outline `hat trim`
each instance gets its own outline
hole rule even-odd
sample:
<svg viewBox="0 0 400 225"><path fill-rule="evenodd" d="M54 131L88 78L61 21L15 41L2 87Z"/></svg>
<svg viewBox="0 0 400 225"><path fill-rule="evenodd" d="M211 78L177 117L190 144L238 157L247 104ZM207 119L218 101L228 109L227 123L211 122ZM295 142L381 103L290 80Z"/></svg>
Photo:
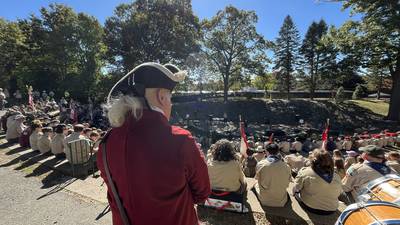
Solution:
<svg viewBox="0 0 400 225"><path fill-rule="evenodd" d="M154 67L158 69L165 75L170 79L175 82L178 83L183 81L187 75L187 71L185 70L181 70L177 73L173 73L168 69L164 66L158 63L151 62L147 62L139 65L130 71L119 80L111 89L109 93L107 98L107 102L110 103L111 101L111 95L116 87L129 76L133 73L132 77L128 78L128 83L132 82L131 83L131 85L134 85L134 72L138 69L143 66L150 66ZM175 67L177 67L171 64L167 64L165 65L170 65Z"/></svg>

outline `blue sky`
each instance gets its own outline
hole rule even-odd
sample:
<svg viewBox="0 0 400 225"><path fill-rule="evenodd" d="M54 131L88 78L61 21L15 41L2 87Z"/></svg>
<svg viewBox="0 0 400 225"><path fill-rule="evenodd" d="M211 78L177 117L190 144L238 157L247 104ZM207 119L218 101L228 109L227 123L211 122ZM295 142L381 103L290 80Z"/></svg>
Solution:
<svg viewBox="0 0 400 225"><path fill-rule="evenodd" d="M194 13L202 19L212 17L219 10L230 4L240 9L255 10L259 19L257 26L257 30L267 39L272 40L276 38L283 20L286 15L291 15L302 36L303 36L309 26L313 20L318 21L322 18L330 25L340 26L342 23L350 18L348 11L341 11L341 3L331 3L315 0L192 0ZM130 2L130 0L2 0L0 7L0 16L9 20L15 20L19 18L26 18L32 13L37 14L42 6L47 6L53 2L63 3L71 7L78 12L83 12L95 16L103 24L105 19L113 14L114 8L119 4L125 2Z"/></svg>

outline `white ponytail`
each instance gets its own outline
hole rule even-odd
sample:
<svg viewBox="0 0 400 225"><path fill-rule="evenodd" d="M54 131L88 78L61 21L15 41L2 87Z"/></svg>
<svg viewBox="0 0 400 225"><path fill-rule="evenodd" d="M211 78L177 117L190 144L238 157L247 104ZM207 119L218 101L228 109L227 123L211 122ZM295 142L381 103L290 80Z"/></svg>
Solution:
<svg viewBox="0 0 400 225"><path fill-rule="evenodd" d="M142 102L139 98L126 95L124 95L115 99L111 99L107 104L106 106L107 110L108 110L107 115L109 122L112 127L119 127L123 125L128 116L133 116L137 121L141 118L143 110L143 106Z"/></svg>

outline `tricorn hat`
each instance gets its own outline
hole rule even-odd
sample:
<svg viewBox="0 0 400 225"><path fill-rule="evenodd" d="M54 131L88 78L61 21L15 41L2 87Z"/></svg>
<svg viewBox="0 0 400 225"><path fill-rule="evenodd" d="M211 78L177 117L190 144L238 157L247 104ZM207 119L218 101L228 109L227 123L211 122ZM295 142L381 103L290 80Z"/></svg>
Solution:
<svg viewBox="0 0 400 225"><path fill-rule="evenodd" d="M106 101L110 102L111 98L117 96L121 94L126 95L131 95L139 97L144 97L145 89L148 88L164 88L172 91L176 84L183 81L187 75L187 71L180 70L175 65L169 64L162 65L158 63L151 62L147 62L139 65L132 70L119 80L113 87L110 92Z"/></svg>

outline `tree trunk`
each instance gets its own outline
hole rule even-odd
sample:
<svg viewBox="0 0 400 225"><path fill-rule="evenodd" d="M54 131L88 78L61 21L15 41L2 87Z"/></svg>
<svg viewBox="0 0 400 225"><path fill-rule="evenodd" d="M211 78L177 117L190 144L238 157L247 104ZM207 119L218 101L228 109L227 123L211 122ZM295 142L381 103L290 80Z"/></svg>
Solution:
<svg viewBox="0 0 400 225"><path fill-rule="evenodd" d="M398 69L392 75L393 84L392 86L390 102L389 109L387 117L388 120L399 121L400 121L400 70Z"/></svg>
<svg viewBox="0 0 400 225"><path fill-rule="evenodd" d="M224 102L226 103L228 100L228 93L229 85L229 81L226 77L224 80Z"/></svg>
<svg viewBox="0 0 400 225"><path fill-rule="evenodd" d="M378 86L377 91L377 98L379 101L381 94L381 90L383 82L383 75L384 74L380 73Z"/></svg>

